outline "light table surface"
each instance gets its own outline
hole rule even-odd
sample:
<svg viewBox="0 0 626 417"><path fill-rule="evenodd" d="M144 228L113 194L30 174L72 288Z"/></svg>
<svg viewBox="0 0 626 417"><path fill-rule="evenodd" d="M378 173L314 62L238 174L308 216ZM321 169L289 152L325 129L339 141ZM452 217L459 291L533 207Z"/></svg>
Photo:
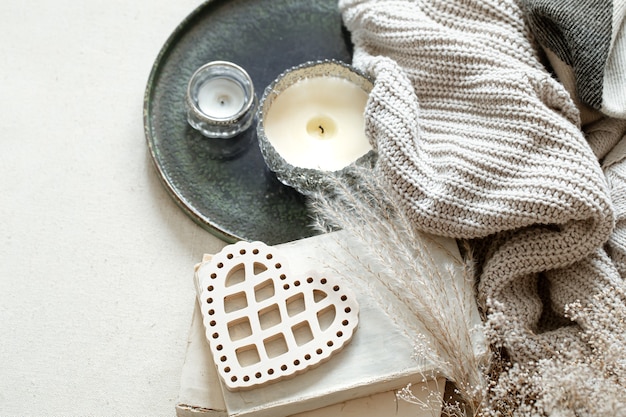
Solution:
<svg viewBox="0 0 626 417"><path fill-rule="evenodd" d="M0 1L0 168L0 416L119 416L124 415L173 416L194 300L193 266L205 252L218 250L225 244L202 229L178 209L156 176L145 142L142 117L143 95L150 69L163 43L183 18L202 2L198 0L98 1Z"/></svg>
<svg viewBox="0 0 626 417"><path fill-rule="evenodd" d="M202 3L198 0L106 1L36 1L0 2L0 98L0 334L0 416L119 416L123 415L174 416L194 302L193 267L205 253L217 253L225 243L200 228L177 207L159 182L145 143L142 118L143 95L150 69L163 43L181 20Z"/></svg>

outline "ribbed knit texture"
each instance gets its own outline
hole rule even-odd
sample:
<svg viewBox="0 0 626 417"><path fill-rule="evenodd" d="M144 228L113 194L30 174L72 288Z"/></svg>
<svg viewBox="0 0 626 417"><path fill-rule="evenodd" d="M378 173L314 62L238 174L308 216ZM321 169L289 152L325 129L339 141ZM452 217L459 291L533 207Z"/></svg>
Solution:
<svg viewBox="0 0 626 417"><path fill-rule="evenodd" d="M624 136L625 125L598 125L588 141L580 128L579 114L566 89L544 69L521 9L514 0L413 1L341 0L339 5L355 46L353 63L376 78L366 110L366 130L379 155L377 169L388 181L416 228L434 234L473 240L482 254L478 299L484 305L502 305L509 325L500 329L498 336L516 362L544 358L568 345L572 357L586 355L586 342L580 338L580 328L593 328L617 307L624 313L624 281L626 245L626 174L623 161L614 162L605 176L598 161ZM598 317L593 313L571 326L562 326L565 306L574 302L597 307ZM626 338L626 323L616 323L618 337ZM615 221L619 228L613 233Z"/></svg>
<svg viewBox="0 0 626 417"><path fill-rule="evenodd" d="M626 119L626 95L624 87L626 84L626 0L613 0L613 10L612 33L611 48L608 59L605 66L603 89L603 99L602 110L605 114L615 117Z"/></svg>

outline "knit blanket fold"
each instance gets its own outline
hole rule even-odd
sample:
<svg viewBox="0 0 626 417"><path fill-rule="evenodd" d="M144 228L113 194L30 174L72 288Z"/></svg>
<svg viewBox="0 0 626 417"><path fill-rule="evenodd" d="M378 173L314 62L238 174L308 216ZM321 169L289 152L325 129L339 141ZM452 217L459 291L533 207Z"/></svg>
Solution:
<svg viewBox="0 0 626 417"><path fill-rule="evenodd" d="M365 112L367 134L379 155L376 171L385 178L416 228L426 232L474 242L482 256L477 297L489 311L497 312L501 324L496 326L499 340L516 362L547 358L567 345L571 357L584 357L590 348L588 335L583 338L583 330L605 328L610 314L624 315L626 303L624 279L626 271L626 165L621 155L611 155L612 149L626 150L626 122L605 119L590 127L587 137L581 129L579 111L566 89L545 68L538 45L524 19L523 11L514 0L412 1L340 0L339 6L355 47L352 63L376 79ZM626 343L626 323L611 324L616 339ZM571 306L577 306L587 314L572 313ZM608 160L603 169L598 158Z"/></svg>

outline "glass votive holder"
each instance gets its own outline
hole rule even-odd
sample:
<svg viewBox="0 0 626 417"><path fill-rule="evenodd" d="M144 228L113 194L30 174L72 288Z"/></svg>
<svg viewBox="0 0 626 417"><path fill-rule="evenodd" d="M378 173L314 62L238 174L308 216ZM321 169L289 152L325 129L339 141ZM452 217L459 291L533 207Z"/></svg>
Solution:
<svg viewBox="0 0 626 417"><path fill-rule="evenodd" d="M252 80L245 70L236 64L225 61L214 61L206 64L195 71L188 83L185 100L188 123L206 137L228 139L240 134L251 126L256 114L257 101Z"/></svg>
<svg viewBox="0 0 626 417"><path fill-rule="evenodd" d="M353 164L373 166L375 154L365 132L364 110L373 85L372 80L350 65L333 60L307 62L285 71L265 89L258 110L257 136L260 148L267 166L282 183L292 187L303 194L309 194L326 187L328 173L341 174Z"/></svg>

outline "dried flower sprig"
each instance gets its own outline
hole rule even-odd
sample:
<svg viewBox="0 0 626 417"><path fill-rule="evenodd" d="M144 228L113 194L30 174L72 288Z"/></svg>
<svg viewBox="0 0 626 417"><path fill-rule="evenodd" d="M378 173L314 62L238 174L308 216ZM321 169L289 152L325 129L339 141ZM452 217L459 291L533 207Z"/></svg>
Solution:
<svg viewBox="0 0 626 417"><path fill-rule="evenodd" d="M626 335L609 332L605 328L593 329L584 329L584 334L594 338L595 342L590 340L586 355L572 355L568 349L579 347L567 346L554 351L551 358L513 364L505 360L500 361L501 369L489 377L488 390L479 415L493 417L510 415L529 416L626 416L626 399L624 382L616 368L614 359L621 357L619 353L612 355L605 348L605 341L613 342ZM491 311L487 324L487 329L506 328L507 334L526 334L520 329L515 329L516 324L507 319L502 312L504 305L489 301L489 307ZM586 315L590 316L598 313L592 309L584 308L578 302L566 307L572 318L582 319ZM486 333L490 339L492 334L489 329ZM617 349L623 350L623 345Z"/></svg>

